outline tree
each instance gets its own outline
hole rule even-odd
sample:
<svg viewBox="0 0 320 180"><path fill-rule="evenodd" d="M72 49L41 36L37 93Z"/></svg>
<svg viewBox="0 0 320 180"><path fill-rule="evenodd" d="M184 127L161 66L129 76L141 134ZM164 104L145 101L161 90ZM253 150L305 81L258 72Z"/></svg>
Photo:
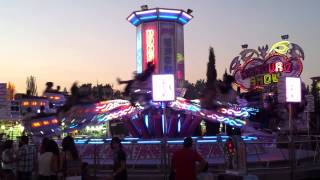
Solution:
<svg viewBox="0 0 320 180"><path fill-rule="evenodd" d="M197 92L194 84L189 82L186 80L184 82L184 87L186 88L186 92L184 96L186 99L196 99L197 97Z"/></svg>
<svg viewBox="0 0 320 180"><path fill-rule="evenodd" d="M52 82L46 82L46 87L45 92L50 93L54 91L53 89L54 83Z"/></svg>
<svg viewBox="0 0 320 180"><path fill-rule="evenodd" d="M213 47L210 47L209 50L209 61L207 65L207 88L212 89L216 88L215 87L215 83L217 79L217 73L215 65L215 56Z"/></svg>
<svg viewBox="0 0 320 180"><path fill-rule="evenodd" d="M204 79L201 79L197 80L194 86L197 93L197 98L200 98L203 94L206 88L206 84Z"/></svg>
<svg viewBox="0 0 320 180"><path fill-rule="evenodd" d="M15 86L13 83L9 82L8 85L7 89L8 91L8 99L10 100L14 100L15 92L16 91Z"/></svg>
<svg viewBox="0 0 320 180"><path fill-rule="evenodd" d="M101 101L102 100L108 100L113 99L113 97L114 91L112 85L108 84L103 85L101 84L97 84L97 85L93 87L93 97L97 100Z"/></svg>
<svg viewBox="0 0 320 180"><path fill-rule="evenodd" d="M27 89L26 88L27 95L36 96L38 95L37 90L36 78L33 76L29 76L26 81Z"/></svg>

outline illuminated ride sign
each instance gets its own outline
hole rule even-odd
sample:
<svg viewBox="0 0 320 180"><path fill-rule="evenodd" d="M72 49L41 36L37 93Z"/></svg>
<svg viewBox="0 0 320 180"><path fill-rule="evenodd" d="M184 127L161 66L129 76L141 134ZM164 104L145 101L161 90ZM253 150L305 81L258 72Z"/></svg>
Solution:
<svg viewBox="0 0 320 180"><path fill-rule="evenodd" d="M300 77L303 68L302 61L304 58L304 53L301 47L296 44L292 43L288 41L281 41L273 45L269 51L267 45L263 47L259 47L258 50L252 49L244 49L240 54L240 55L234 58L230 65L230 71L235 78L236 82L241 88L246 90L251 89L261 88L265 87L272 86L279 82L280 77Z"/></svg>
<svg viewBox="0 0 320 180"><path fill-rule="evenodd" d="M146 44L147 62L153 62L155 58L155 31L152 29L148 29L144 32L146 32Z"/></svg>
<svg viewBox="0 0 320 180"><path fill-rule="evenodd" d="M154 72L158 73L158 63L159 59L158 54L158 26L157 24L153 22L149 22L142 25L138 28L137 33L137 41L139 44L137 47L137 73L141 73L143 71L147 68L147 64L150 63L154 64L156 68Z"/></svg>
<svg viewBox="0 0 320 180"><path fill-rule="evenodd" d="M175 85L174 79L174 75L170 74L162 74L160 75L153 75L152 78L152 87L153 101L174 101L175 99L175 92L174 83Z"/></svg>

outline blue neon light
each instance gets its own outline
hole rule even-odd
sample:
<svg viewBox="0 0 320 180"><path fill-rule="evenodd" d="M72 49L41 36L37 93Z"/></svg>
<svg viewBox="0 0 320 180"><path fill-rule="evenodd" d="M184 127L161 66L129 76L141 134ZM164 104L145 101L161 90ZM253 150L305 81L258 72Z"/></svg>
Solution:
<svg viewBox="0 0 320 180"><path fill-rule="evenodd" d="M138 140L140 138L131 138L127 137L129 138L124 138L124 140Z"/></svg>
<svg viewBox="0 0 320 180"><path fill-rule="evenodd" d="M133 21L132 24L137 25L139 23L139 19L137 19Z"/></svg>
<svg viewBox="0 0 320 180"><path fill-rule="evenodd" d="M146 127L148 128L149 124L149 120L148 115L145 115L145 119L144 117Z"/></svg>
<svg viewBox="0 0 320 180"><path fill-rule="evenodd" d="M252 136L242 136L242 139L245 141L256 140L259 138Z"/></svg>
<svg viewBox="0 0 320 180"><path fill-rule="evenodd" d="M146 20L155 19L158 17L154 15L150 15L152 16L145 16L139 18L142 20Z"/></svg>
<svg viewBox="0 0 320 180"><path fill-rule="evenodd" d="M179 19L178 19L181 23L186 24L187 22L189 22L184 19L180 17Z"/></svg>
<svg viewBox="0 0 320 180"><path fill-rule="evenodd" d="M159 18L164 19L177 19L178 17L177 16L167 15L159 15Z"/></svg>
<svg viewBox="0 0 320 180"><path fill-rule="evenodd" d="M204 136L201 138L206 139L216 139L218 137L216 136Z"/></svg>
<svg viewBox="0 0 320 180"><path fill-rule="evenodd" d="M141 28L140 26L137 30L137 49L136 54L137 58L136 56L137 60L136 58L137 64L137 72L138 74L142 73L142 41Z"/></svg>
<svg viewBox="0 0 320 180"><path fill-rule="evenodd" d="M166 142L169 144L180 144L184 142L183 140L171 140Z"/></svg>
<svg viewBox="0 0 320 180"><path fill-rule="evenodd" d="M102 141L89 141L88 144L104 144L104 142Z"/></svg>
<svg viewBox="0 0 320 180"><path fill-rule="evenodd" d="M130 144L132 143L128 141L125 141L121 142L121 144Z"/></svg>
<svg viewBox="0 0 320 180"><path fill-rule="evenodd" d="M73 124L68 128L70 129L74 128L78 126L78 124Z"/></svg>
<svg viewBox="0 0 320 180"><path fill-rule="evenodd" d="M134 25L137 26L141 23L149 21L154 21L159 19L164 20L177 22L183 25L188 23L192 18L192 16L181 10L165 9L157 8L155 9L149 10L136 12L131 14L129 18L127 18L128 21Z"/></svg>
<svg viewBox="0 0 320 180"><path fill-rule="evenodd" d="M165 121L165 118L163 113L162 116L162 131L164 135L165 133L165 123L164 125Z"/></svg>
<svg viewBox="0 0 320 180"><path fill-rule="evenodd" d="M77 140L76 139L75 144L83 144L87 142L87 139L82 140L81 138L81 140Z"/></svg>
<svg viewBox="0 0 320 180"><path fill-rule="evenodd" d="M217 142L217 140L197 140L198 143L210 143Z"/></svg>
<svg viewBox="0 0 320 180"><path fill-rule="evenodd" d="M181 128L181 120L179 118L178 125L178 131L180 134Z"/></svg>
<svg viewBox="0 0 320 180"><path fill-rule="evenodd" d="M160 141L137 141L138 144L159 144L162 142Z"/></svg>

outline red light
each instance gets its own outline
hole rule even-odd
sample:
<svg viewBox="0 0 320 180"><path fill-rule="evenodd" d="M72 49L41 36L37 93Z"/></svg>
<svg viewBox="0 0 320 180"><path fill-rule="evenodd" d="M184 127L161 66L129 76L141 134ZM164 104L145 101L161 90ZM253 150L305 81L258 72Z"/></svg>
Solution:
<svg viewBox="0 0 320 180"><path fill-rule="evenodd" d="M233 154L235 151L234 144L232 140L230 138L226 143L226 149L229 154Z"/></svg>
<svg viewBox="0 0 320 180"><path fill-rule="evenodd" d="M57 124L58 122L58 120L56 119L54 119L52 120L51 121L52 124Z"/></svg>
<svg viewBox="0 0 320 180"><path fill-rule="evenodd" d="M142 53L143 51L142 58L142 70L144 70L147 68L147 64L150 63L154 64L156 68L155 71L155 73L157 73L159 69L158 64L158 40L159 42L158 35L158 28L156 23L150 22L151 23L146 23L143 27L141 31L142 37Z"/></svg>

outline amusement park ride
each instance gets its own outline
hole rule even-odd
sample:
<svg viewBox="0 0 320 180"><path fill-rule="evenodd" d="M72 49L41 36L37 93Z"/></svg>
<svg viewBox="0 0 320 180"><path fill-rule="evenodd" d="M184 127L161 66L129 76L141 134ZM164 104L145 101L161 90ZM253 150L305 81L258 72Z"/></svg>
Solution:
<svg viewBox="0 0 320 180"><path fill-rule="evenodd" d="M214 110L204 109L201 105L201 100L197 99L193 100L185 99L183 83L185 79L184 62L184 37L183 28L193 17L190 12L174 9L155 8L136 11L130 14L127 19L130 23L136 27L136 77L140 77L148 73L150 74L142 80L138 78L131 80L129 95L136 98L134 101L120 99L104 101L96 103L75 105L66 112L62 112L57 115L43 118L37 118L32 121L31 132L39 135L66 132L71 132L84 129L89 126L97 126L105 124L118 119L124 123L132 137L147 138L158 138L166 134L167 137L183 137L192 135L197 127L202 121L223 123L229 126L240 128L247 125L251 116L259 112L258 108L248 106L249 102L244 105L240 104L235 104L213 100L219 107ZM262 90L261 93L270 92L276 93L276 84L279 80L280 76L292 76L299 77L302 71L302 61L304 58L304 54L301 48L297 44L291 43L286 39L273 45L269 50L267 45L257 50L244 48L240 55L234 58L230 66L230 71L235 78L236 84L240 87L242 91ZM163 103L151 100L152 88L152 74L160 75L166 74L170 74L174 76L175 100L165 103L167 111L164 115L162 112ZM152 73L148 72L150 64L153 66Z"/></svg>

